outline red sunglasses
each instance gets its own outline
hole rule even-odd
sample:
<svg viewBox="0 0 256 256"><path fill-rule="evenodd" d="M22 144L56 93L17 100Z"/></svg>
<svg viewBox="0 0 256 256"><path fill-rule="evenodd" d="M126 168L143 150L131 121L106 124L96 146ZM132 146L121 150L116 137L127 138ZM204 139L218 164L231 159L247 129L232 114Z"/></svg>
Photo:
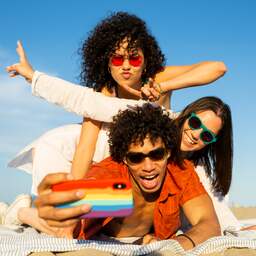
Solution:
<svg viewBox="0 0 256 256"><path fill-rule="evenodd" d="M120 55L113 55L110 60L111 60L111 64L114 66L119 66L123 65L124 60L127 58L129 61L129 63L131 66L138 67L142 64L142 57L139 55L130 55L127 57Z"/></svg>

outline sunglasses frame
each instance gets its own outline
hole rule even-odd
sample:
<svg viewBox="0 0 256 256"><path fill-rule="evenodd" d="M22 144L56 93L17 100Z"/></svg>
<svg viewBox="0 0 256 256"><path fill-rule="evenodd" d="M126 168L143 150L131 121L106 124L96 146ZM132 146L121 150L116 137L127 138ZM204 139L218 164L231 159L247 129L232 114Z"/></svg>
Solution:
<svg viewBox="0 0 256 256"><path fill-rule="evenodd" d="M125 157L126 160L128 164L133 165L141 164L145 159L147 157L148 157L152 160L150 161L159 161L163 160L166 155L167 155L167 151L165 147L161 147L157 148L153 150L152 150L146 154L145 154L141 152L128 152ZM136 162L130 161L129 154L132 154L141 156L141 160L138 162ZM155 158L151 155L155 153L153 152L159 151L159 150L163 150L163 157L162 155L161 159L153 159Z"/></svg>
<svg viewBox="0 0 256 256"><path fill-rule="evenodd" d="M134 56L136 55L130 55L126 56L122 55L113 55L110 57L110 61L113 66L118 67L122 66L124 62L125 59L128 59L130 65L134 67L140 67L142 64L142 56L138 54L139 55ZM119 65L114 64L112 60L112 59L116 57L118 58L122 58L122 63ZM138 60L135 61L141 62L138 64L140 65L135 65L131 63L130 59L131 57L135 57L137 58L138 56Z"/></svg>
<svg viewBox="0 0 256 256"><path fill-rule="evenodd" d="M217 141L217 135L215 134L204 125L203 124L201 120L196 114L195 112L192 112L189 117L188 120L188 127L189 125L190 129L195 130L202 129L202 132L200 134L200 138L202 142L206 145L213 143ZM193 117L200 121L200 127L196 128L191 127L190 123L189 122L190 119L193 118ZM212 138L212 140L208 142L204 140L203 139L203 132L209 132L211 134Z"/></svg>

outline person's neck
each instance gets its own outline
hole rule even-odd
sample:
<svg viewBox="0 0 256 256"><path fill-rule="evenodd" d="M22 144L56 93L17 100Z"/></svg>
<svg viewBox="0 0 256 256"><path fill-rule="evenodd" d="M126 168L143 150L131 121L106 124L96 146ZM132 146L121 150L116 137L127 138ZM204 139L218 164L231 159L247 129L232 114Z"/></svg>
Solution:
<svg viewBox="0 0 256 256"><path fill-rule="evenodd" d="M122 87L118 85L117 86L117 94L118 98L133 99L138 100L139 98L139 97L129 92ZM131 87L133 89L140 91L140 90L142 86L141 82L138 83Z"/></svg>
<svg viewBox="0 0 256 256"><path fill-rule="evenodd" d="M195 151L180 151L180 154L181 158L190 160L193 156L194 152Z"/></svg>

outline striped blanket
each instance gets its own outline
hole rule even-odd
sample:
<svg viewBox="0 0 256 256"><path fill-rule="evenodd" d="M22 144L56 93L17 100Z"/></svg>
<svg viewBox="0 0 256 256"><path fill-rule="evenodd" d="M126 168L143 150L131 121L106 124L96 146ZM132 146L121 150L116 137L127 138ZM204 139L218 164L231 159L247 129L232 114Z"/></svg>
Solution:
<svg viewBox="0 0 256 256"><path fill-rule="evenodd" d="M154 253L168 251L173 253L173 255L186 256L194 256L207 254L215 252L221 252L229 248L245 248L256 249L256 239L251 237L247 239L246 234L236 238L234 235L230 234L226 236L215 237L208 240L189 251L184 251L177 241L173 240L165 240L156 242L146 245L141 245L125 244L118 242L112 242L89 240L75 240L77 239L70 240L61 238L57 238L43 234L40 234L35 230L31 228L18 228L13 230L2 226L0 229L0 255L9 256L24 256L28 255L32 252L43 252L47 251L58 252L73 251L90 248L110 253L114 255L126 256L135 255L155 255Z"/></svg>

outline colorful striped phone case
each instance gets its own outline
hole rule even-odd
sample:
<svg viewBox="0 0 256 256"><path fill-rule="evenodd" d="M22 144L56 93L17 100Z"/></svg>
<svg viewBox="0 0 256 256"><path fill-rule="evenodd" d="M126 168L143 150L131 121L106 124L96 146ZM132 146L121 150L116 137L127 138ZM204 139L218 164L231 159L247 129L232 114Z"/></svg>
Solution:
<svg viewBox="0 0 256 256"><path fill-rule="evenodd" d="M133 209L133 198L132 194L131 185L128 180L121 179L117 179L95 180L87 179L89 180L79 180L69 181L57 184L55 184L52 188L53 191L64 191L77 189L85 191L85 196L80 200L73 202L60 205L57 207L64 208L68 208L76 206L83 204L90 204L92 207L90 212L79 217L82 218L98 218L111 216L114 217L123 217L127 216L131 214Z"/></svg>

